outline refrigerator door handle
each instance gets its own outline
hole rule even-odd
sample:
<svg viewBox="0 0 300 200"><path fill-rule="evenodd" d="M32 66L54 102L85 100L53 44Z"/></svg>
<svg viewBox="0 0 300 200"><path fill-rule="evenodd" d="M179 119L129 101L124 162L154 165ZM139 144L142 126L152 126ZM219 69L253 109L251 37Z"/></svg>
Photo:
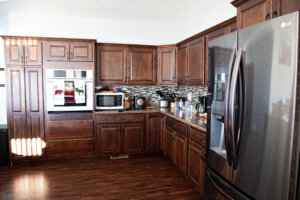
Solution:
<svg viewBox="0 0 300 200"><path fill-rule="evenodd" d="M242 48L238 48L237 55L235 63L232 72L232 76L230 88L229 103L229 118L228 120L230 121L228 129L229 129L228 139L230 152L232 159L233 168L237 169L237 142L239 139L240 132L241 128L241 119L242 107L241 103L240 104L239 106L240 116L238 120L240 121L237 122L235 111L236 113L236 91L238 82L239 74L241 79L242 77L240 66L242 54ZM237 141L235 135L236 127L236 122L238 126ZM240 103L242 101L243 95L240 94L238 98Z"/></svg>
<svg viewBox="0 0 300 200"><path fill-rule="evenodd" d="M228 129L230 121L229 123L228 119L228 110L229 104L228 104L230 93L230 88L232 76L232 72L233 66L235 62L236 56L236 50L234 50L231 55L228 71L227 82L225 94L225 105L224 122L224 131L225 143L227 159L229 165L231 166L232 161L231 156L231 151L229 145L228 134L229 132Z"/></svg>

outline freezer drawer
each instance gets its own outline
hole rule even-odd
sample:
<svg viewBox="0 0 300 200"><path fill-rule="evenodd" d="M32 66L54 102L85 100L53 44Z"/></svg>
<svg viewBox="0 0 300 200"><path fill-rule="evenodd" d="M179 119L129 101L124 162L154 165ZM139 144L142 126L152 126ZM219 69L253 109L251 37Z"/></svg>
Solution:
<svg viewBox="0 0 300 200"><path fill-rule="evenodd" d="M208 200L248 200L251 198L248 198L244 195L222 179L221 177L214 172L208 167L206 168L206 172L205 195L205 199Z"/></svg>

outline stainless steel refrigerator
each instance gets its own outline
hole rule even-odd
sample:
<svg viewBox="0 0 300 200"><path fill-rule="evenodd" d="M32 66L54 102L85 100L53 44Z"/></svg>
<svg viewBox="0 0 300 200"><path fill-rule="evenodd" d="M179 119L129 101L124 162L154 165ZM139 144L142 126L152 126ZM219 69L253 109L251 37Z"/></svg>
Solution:
<svg viewBox="0 0 300 200"><path fill-rule="evenodd" d="M296 199L296 191L298 176L300 127L300 89L299 54L299 12L290 14L267 21L238 31L209 42L209 90L214 96L208 117L207 158L205 193L205 199L242 199L275 200Z"/></svg>

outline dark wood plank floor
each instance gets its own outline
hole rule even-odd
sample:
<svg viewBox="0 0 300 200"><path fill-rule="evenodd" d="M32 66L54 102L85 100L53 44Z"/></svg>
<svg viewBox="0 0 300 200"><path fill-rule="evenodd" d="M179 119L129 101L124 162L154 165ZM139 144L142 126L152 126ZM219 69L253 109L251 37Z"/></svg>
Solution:
<svg viewBox="0 0 300 200"><path fill-rule="evenodd" d="M32 200L36 199L40 200L45 199L88 199L111 200L138 200L142 199L149 200L192 200L201 199L198 193L193 187L175 165L161 157L157 156L126 159L124 160L112 160L101 158L87 158L64 160L47 161L30 164L29 166L0 167L0 199L10 200L13 199L28 199Z"/></svg>

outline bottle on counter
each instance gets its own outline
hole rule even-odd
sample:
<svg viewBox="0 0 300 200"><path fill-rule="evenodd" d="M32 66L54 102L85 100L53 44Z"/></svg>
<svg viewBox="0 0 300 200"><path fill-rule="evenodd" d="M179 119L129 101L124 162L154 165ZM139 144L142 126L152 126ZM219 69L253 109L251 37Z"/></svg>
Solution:
<svg viewBox="0 0 300 200"><path fill-rule="evenodd" d="M131 106L131 104L128 98L126 96L125 98L124 109L129 110Z"/></svg>

